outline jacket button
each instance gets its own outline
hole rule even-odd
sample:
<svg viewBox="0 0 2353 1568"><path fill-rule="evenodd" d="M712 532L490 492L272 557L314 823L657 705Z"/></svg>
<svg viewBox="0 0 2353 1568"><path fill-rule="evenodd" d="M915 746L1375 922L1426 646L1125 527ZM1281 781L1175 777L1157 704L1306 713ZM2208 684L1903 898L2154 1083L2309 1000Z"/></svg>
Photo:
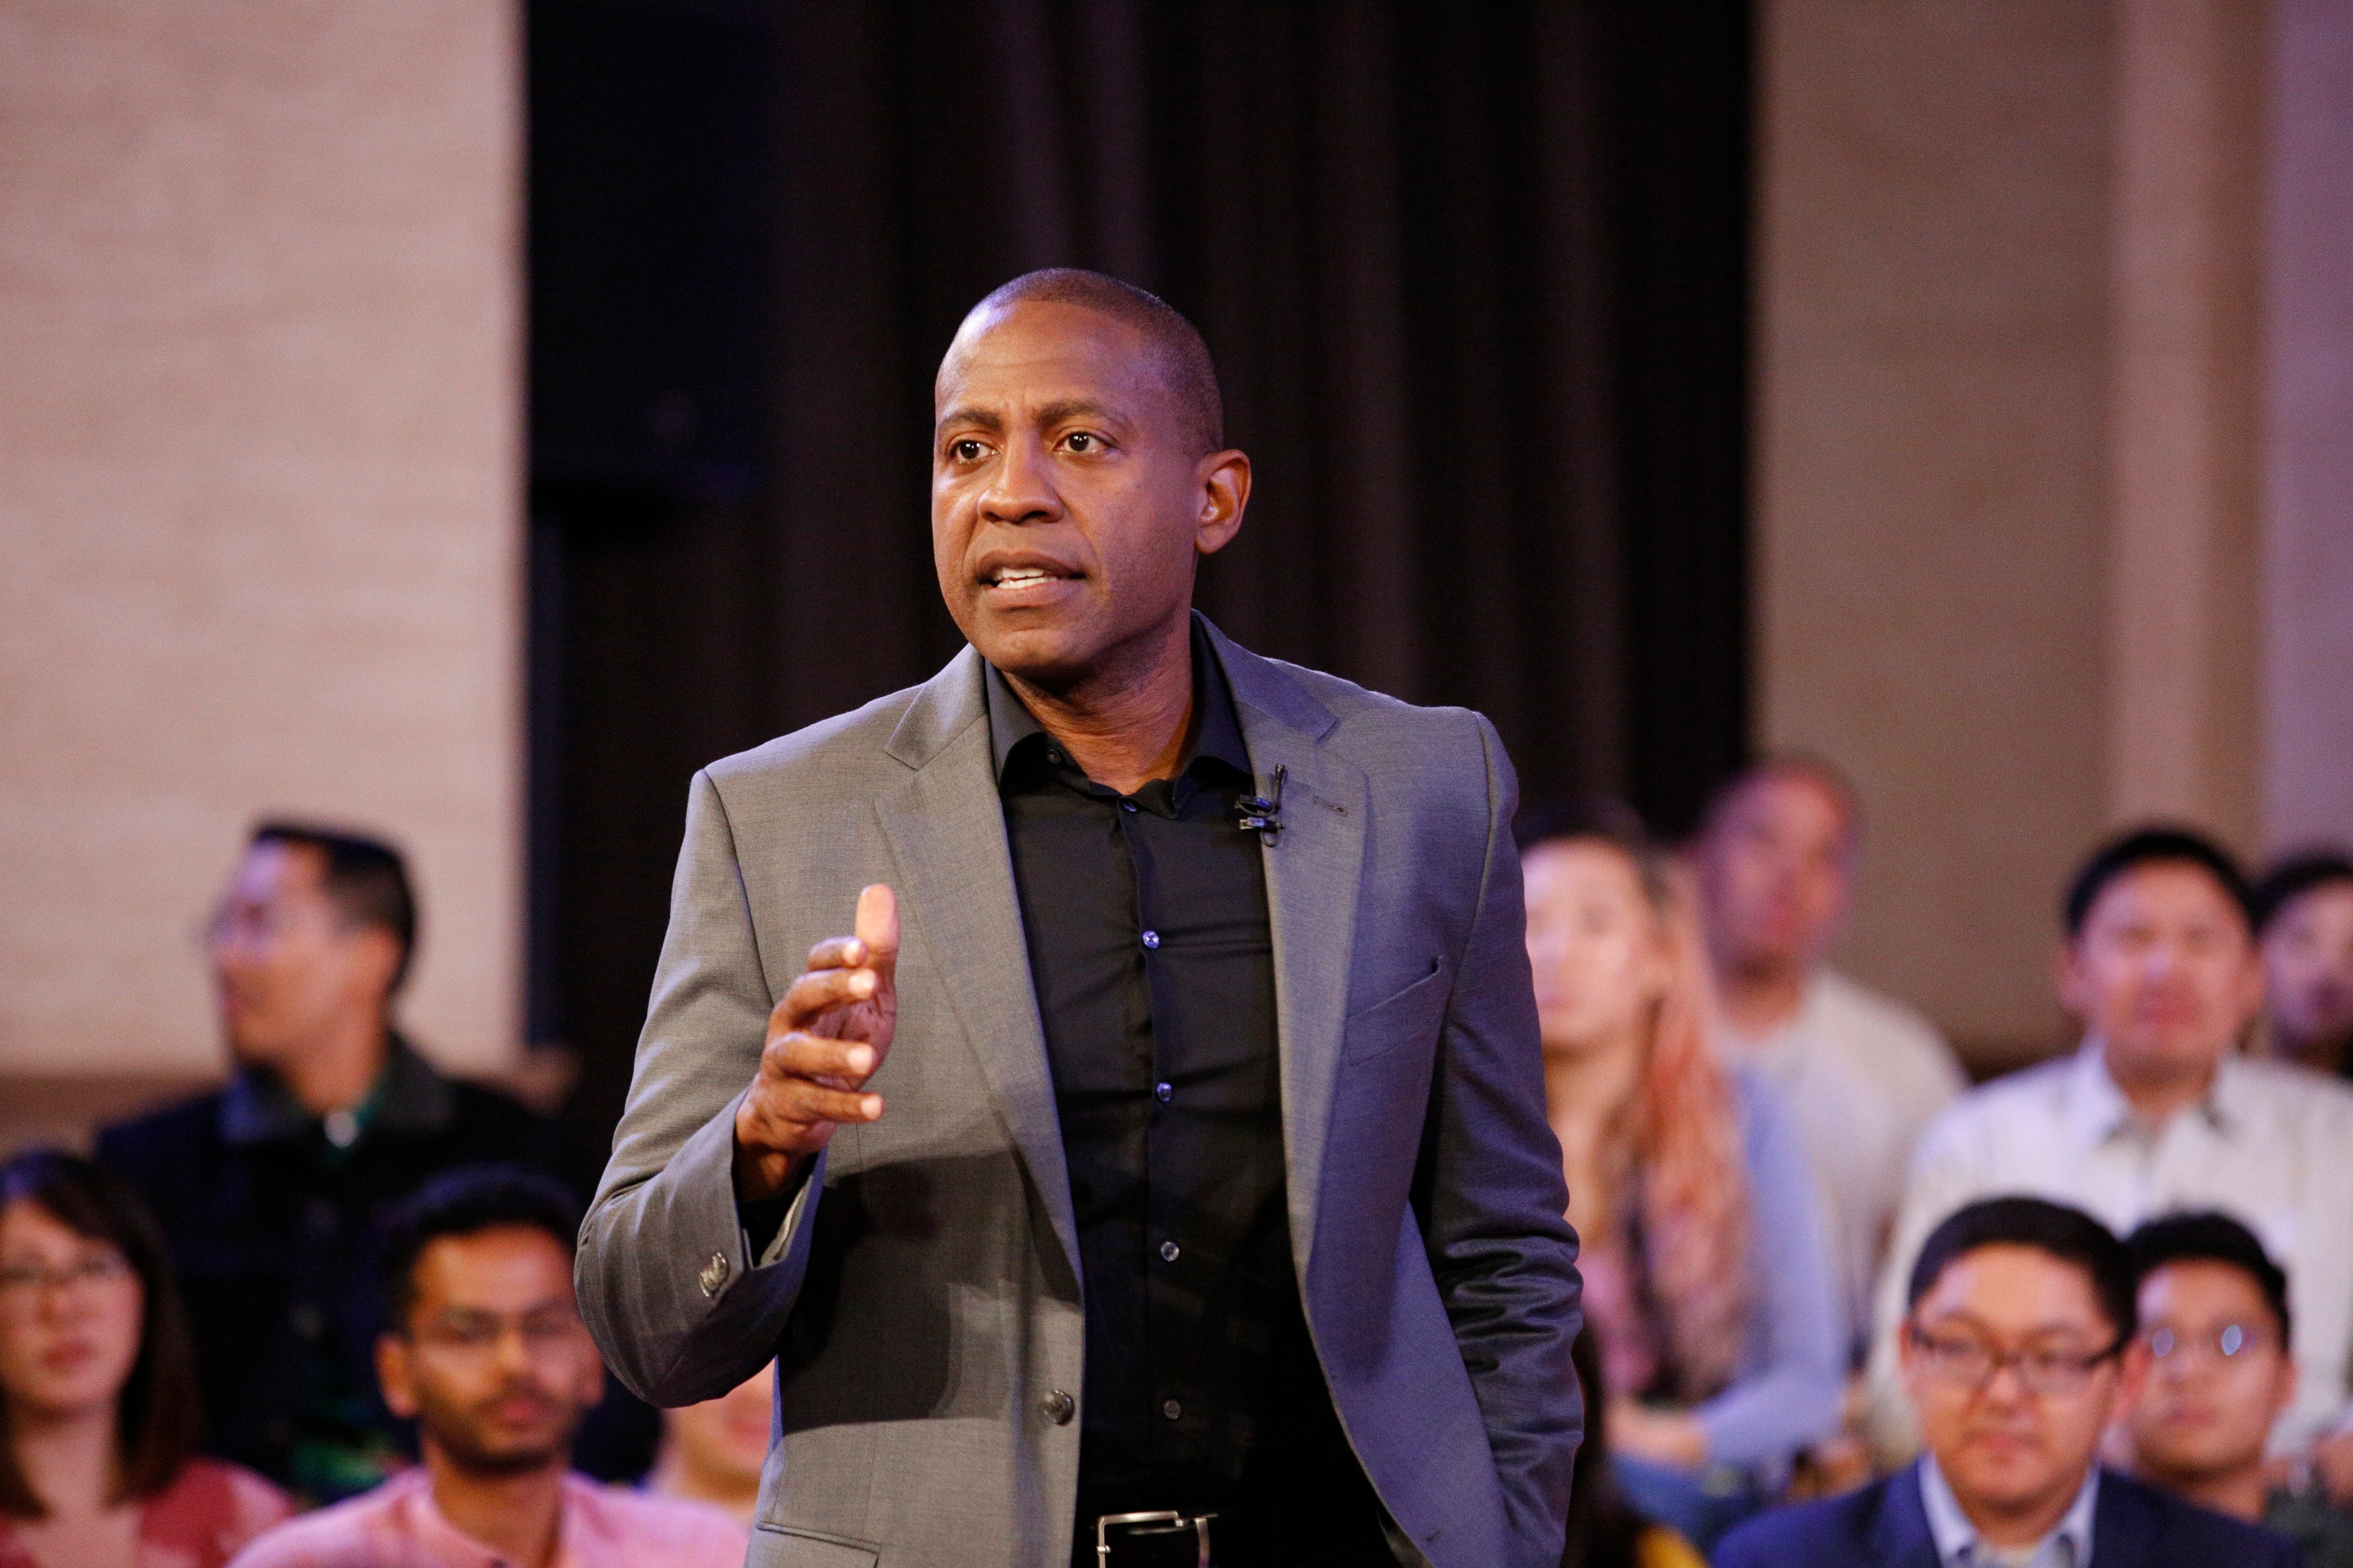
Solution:
<svg viewBox="0 0 2353 1568"><path fill-rule="evenodd" d="M1072 1395L1065 1390L1054 1389L1046 1394L1039 1402L1041 1412L1051 1424L1058 1426L1067 1426L1075 1415L1076 1403Z"/></svg>

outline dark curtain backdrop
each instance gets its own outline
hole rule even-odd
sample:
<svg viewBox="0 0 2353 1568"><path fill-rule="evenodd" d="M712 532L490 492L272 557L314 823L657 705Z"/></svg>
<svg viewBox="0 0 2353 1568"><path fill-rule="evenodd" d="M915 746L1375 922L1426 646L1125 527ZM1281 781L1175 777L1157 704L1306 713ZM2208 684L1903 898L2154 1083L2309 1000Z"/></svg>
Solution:
<svg viewBox="0 0 2353 1568"><path fill-rule="evenodd" d="M533 24L534 1030L583 1049L582 1117L596 1123L617 1109L659 935L689 773L707 760L929 676L959 645L934 584L925 525L930 376L961 314L997 282L1040 265L1098 267L1161 293L1199 324L1219 362L1231 440L1254 457L1257 487L1242 537L1203 569L1202 606L1242 643L1419 701L1474 705L1496 721L1531 795L1577 789L1623 794L1672 832L1741 753L1745 692L1743 505L1749 23L1746 6L1639 6L1588 0L1472 5L989 1L954 8L850 0L754 6L700 0L540 0Z"/></svg>

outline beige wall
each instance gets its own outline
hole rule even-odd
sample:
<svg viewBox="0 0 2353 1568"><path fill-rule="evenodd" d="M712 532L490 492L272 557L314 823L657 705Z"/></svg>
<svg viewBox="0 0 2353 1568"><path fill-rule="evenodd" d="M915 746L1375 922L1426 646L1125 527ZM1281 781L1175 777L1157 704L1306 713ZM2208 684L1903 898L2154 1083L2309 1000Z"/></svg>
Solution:
<svg viewBox="0 0 2353 1568"><path fill-rule="evenodd" d="M0 9L0 1072L210 1071L217 1058L192 931L258 813L306 813L386 829L412 850L427 925L409 1020L446 1060L478 1068L502 1064L519 1034L519 91L515 16L501 0L222 0L198 6L157 0L26 0Z"/></svg>
<svg viewBox="0 0 2353 1568"><path fill-rule="evenodd" d="M2100 7L2041 1L1778 0L1764 8L1757 306L1758 740L1820 751L1852 770L1869 805L1873 836L1844 959L1855 972L1907 997L1979 1052L2017 1052L2052 1038L2059 1024L2046 984L2054 878L2105 819L2105 555L2109 140L2115 74L2113 30Z"/></svg>
<svg viewBox="0 0 2353 1568"><path fill-rule="evenodd" d="M1763 13L1758 325L1759 742L1820 750L1854 770L1875 825L1845 963L1924 1007L1987 1068L2063 1041L2048 980L2059 882L2099 833L2151 816L2198 821L2250 854L2305 826L2353 827L2353 144L2346 141L2353 22L2328 0L2124 0L2056 6L2038 0L1771 0Z"/></svg>

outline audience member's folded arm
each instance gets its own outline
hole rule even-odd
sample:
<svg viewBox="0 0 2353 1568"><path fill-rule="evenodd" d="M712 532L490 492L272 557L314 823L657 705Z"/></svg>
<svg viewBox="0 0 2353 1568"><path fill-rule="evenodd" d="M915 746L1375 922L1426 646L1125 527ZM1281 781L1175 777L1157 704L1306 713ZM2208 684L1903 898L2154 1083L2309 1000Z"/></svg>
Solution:
<svg viewBox="0 0 2353 1568"><path fill-rule="evenodd" d="M1752 1079L1746 1087L1752 1237L1751 1252L1765 1353L1762 1363L1694 1412L1707 1437L1711 1462L1737 1468L1784 1463L1799 1449L1836 1431L1844 1374L1845 1324L1820 1202L1795 1122L1767 1084Z"/></svg>
<svg viewBox="0 0 2353 1568"><path fill-rule="evenodd" d="M658 1405L681 1405L718 1396L755 1372L797 1299L823 1183L822 1156L803 1173L803 1185L783 1215L742 1213L733 1186L733 1109L756 1073L773 1000L762 968L724 805L708 774L698 774L691 790L685 839L673 887L671 914L628 1101L603 1181L583 1231L577 1268L581 1310L614 1372L637 1394ZM746 1235L746 1220L775 1228L771 1236Z"/></svg>

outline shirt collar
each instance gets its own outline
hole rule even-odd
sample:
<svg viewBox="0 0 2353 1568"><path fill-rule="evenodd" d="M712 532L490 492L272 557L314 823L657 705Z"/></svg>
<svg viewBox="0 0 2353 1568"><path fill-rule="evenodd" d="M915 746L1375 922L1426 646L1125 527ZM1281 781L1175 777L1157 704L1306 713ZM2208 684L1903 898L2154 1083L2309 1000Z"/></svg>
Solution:
<svg viewBox="0 0 2353 1568"><path fill-rule="evenodd" d="M1205 620L1197 613L1192 616L1190 642L1193 688L1199 718L1193 750L1185 761L1187 768L1198 758L1213 758L1250 778L1251 767L1230 689L1208 633ZM1031 736L1044 733L1043 728L997 667L984 659L984 688L988 715L995 772L1001 785L1015 748Z"/></svg>
<svg viewBox="0 0 2353 1568"><path fill-rule="evenodd" d="M389 1038L386 1060L360 1110L361 1128L379 1128L408 1133L428 1133L445 1128L453 1114L453 1094L448 1082L396 1032ZM224 1142L239 1146L301 1139L321 1123L297 1100L276 1074L265 1068L248 1068L238 1070L223 1094L219 1113Z"/></svg>
<svg viewBox="0 0 2353 1568"><path fill-rule="evenodd" d="M2088 1037L2072 1060L2065 1081L2063 1116L2079 1147L2091 1148L2139 1125L2130 1106L2109 1072L2099 1039ZM2217 1131L2227 1135L2244 1121L2247 1086L2244 1072L2234 1053L2226 1052L2219 1063L2207 1096L2190 1110Z"/></svg>
<svg viewBox="0 0 2353 1568"><path fill-rule="evenodd" d="M1994 1562L1981 1550L1978 1534L1943 1477L1933 1456L1924 1453L1917 1468L1924 1505L1941 1568L1968 1568ZM2073 1502L2053 1531L2034 1547L2027 1561L2039 1568L2049 1563L2059 1568L2091 1568L2099 1471L2097 1465L2091 1466Z"/></svg>

